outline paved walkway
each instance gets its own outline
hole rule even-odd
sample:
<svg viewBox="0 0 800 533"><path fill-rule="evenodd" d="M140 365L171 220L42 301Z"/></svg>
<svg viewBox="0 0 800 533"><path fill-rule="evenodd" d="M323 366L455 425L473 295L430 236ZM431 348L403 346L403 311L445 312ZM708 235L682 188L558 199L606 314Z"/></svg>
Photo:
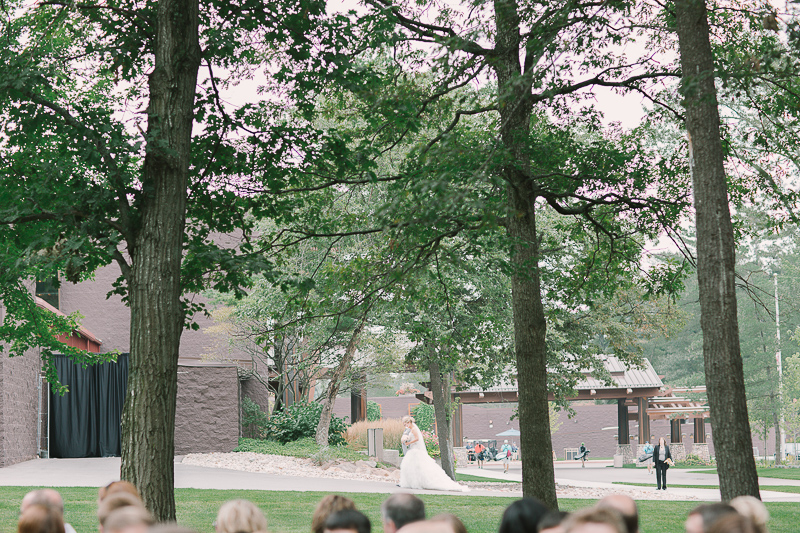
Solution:
<svg viewBox="0 0 800 533"><path fill-rule="evenodd" d="M392 483L340 479L285 476L185 465L176 457L175 468L175 488L301 491L390 493L404 491ZM48 486L55 487L78 486L99 487L119 478L120 458L88 458L84 459L37 459L0 469L0 486ZM610 461L590 461L584 469L577 463L556 463L556 482L565 485L605 488L621 487L611 482L651 483L655 492L655 476L643 468L610 469ZM461 473L490 478L521 481L521 465L517 462L512 463L509 474L504 474L501 462L490 462L482 470L473 465L457 469ZM717 476L673 468L667 473L670 485L718 485ZM669 488L674 496L711 501L720 499L719 489L697 489ZM800 502L800 494L761 491L763 501ZM800 481L778 479L760 478L760 485L785 485L800 486ZM484 496L521 496L521 492L501 492L476 490L469 494ZM439 491L417 491L422 493L443 494Z"/></svg>
<svg viewBox="0 0 800 533"><path fill-rule="evenodd" d="M555 474L557 483L574 486L612 488L624 486L615 483L650 483L654 492L656 486L655 473L649 475L646 468L612 468L613 461L588 461L585 468L581 467L580 462L566 462L560 461L556 463ZM716 474L697 473L701 468L689 470L685 469L671 468L667 474L668 485L703 485L718 486L719 480ZM521 463L512 461L509 474L504 474L502 464L498 462L485 463L483 470L474 465L457 469L461 473L521 481ZM689 499L699 498L706 501L720 501L721 495L717 488L704 489L671 488L667 490L677 495L685 496ZM800 493L791 493L768 491L761 491L762 501L779 502L800 502ZM793 480L770 478L759 478L759 485L764 486L774 485L793 486L800 486L800 480Z"/></svg>

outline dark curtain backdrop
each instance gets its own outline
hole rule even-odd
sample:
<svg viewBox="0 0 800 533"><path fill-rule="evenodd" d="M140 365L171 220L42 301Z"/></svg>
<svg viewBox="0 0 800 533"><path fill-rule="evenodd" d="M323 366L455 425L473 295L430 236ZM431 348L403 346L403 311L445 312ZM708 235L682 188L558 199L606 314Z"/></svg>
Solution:
<svg viewBox="0 0 800 533"><path fill-rule="evenodd" d="M54 360L60 382L68 387L69 392L61 396L50 392L50 457L64 458L120 456L120 424L128 377L128 354L121 354L115 363L111 362L84 367L74 363L65 356L57 355Z"/></svg>

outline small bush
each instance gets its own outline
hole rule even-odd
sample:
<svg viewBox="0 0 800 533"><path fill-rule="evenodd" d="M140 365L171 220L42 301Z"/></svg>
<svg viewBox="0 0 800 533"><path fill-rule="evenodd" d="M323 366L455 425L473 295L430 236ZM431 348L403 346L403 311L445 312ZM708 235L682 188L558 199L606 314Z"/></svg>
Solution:
<svg viewBox="0 0 800 533"><path fill-rule="evenodd" d="M329 461L331 461L337 458L336 451L329 446L325 446L323 447L319 447L319 450L311 455L310 456L315 465L319 466Z"/></svg>
<svg viewBox="0 0 800 533"><path fill-rule="evenodd" d="M367 430L374 428L383 428L383 435L384 449L400 449L400 439L405 429L400 419L383 419L376 421L363 421L355 423L348 427L345 436L346 441L351 448L357 450L363 450L367 448Z"/></svg>
<svg viewBox="0 0 800 533"><path fill-rule="evenodd" d="M241 438L235 452L248 452L274 455L310 458L315 461L319 459L329 460L339 458L349 461L356 461L364 459L364 455L345 446L318 446L313 438L304 438L284 445L273 440L262 440Z"/></svg>
<svg viewBox="0 0 800 533"><path fill-rule="evenodd" d="M685 458L680 464L688 466L707 466L712 464L712 462L701 459L698 455L694 454L688 454Z"/></svg>
<svg viewBox="0 0 800 533"><path fill-rule="evenodd" d="M321 414L322 404L314 402L298 402L289 406L282 411L273 414L269 419L266 429L266 437L281 443L293 442L303 438L314 438ZM347 424L345 420L332 415L329 430L328 444L337 445L345 443L343 435L347 428Z"/></svg>
<svg viewBox="0 0 800 533"><path fill-rule="evenodd" d="M438 437L434 434L426 431L422 431L423 437L428 453L432 457L440 457L441 453L439 445Z"/></svg>
<svg viewBox="0 0 800 533"><path fill-rule="evenodd" d="M433 405L424 403L420 403L412 409L411 413L414 418L417 425L422 431L434 431L435 425L435 413Z"/></svg>
<svg viewBox="0 0 800 533"><path fill-rule="evenodd" d="M376 402L367 400L367 421L377 421L382 418L382 414L380 405Z"/></svg>
<svg viewBox="0 0 800 533"><path fill-rule="evenodd" d="M261 408L258 404L249 398L243 397L240 404L242 423L242 428L243 436L251 438L263 438L266 434L268 422L268 415Z"/></svg>

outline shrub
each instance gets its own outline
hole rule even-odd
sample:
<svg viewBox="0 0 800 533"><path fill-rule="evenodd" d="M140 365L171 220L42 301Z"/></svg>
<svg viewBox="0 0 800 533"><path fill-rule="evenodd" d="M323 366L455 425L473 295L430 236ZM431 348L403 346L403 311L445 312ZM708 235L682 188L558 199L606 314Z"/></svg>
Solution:
<svg viewBox="0 0 800 533"><path fill-rule="evenodd" d="M253 438L263 438L266 434L268 422L268 415L261 408L258 404L249 398L243 397L240 404L242 423L242 428L243 436Z"/></svg>
<svg viewBox="0 0 800 533"><path fill-rule="evenodd" d="M363 459L364 455L345 446L318 446L313 438L304 438L284 445L275 441L240 438L238 447L232 451L239 452L248 452L275 455L309 458L315 461L324 461L336 458L340 458L349 461L357 461Z"/></svg>
<svg viewBox="0 0 800 533"><path fill-rule="evenodd" d="M266 429L267 438L283 443L287 443L304 438L314 438L322 409L322 404L314 402L297 402L274 414L269 418ZM343 435L347 428L347 422L343 419L332 415L329 430L328 444L337 445L345 442Z"/></svg>
<svg viewBox="0 0 800 533"><path fill-rule="evenodd" d="M345 438L348 444L352 449L363 450L367 448L367 430L374 428L383 428L383 435L384 449L400 449L400 439L405 429L400 419L382 419L375 421L363 421L353 424L347 428Z"/></svg>
<svg viewBox="0 0 800 533"><path fill-rule="evenodd" d="M414 418L417 425L422 431L433 431L435 426L435 413L433 405L424 403L420 403L412 409L411 413Z"/></svg>
<svg viewBox="0 0 800 533"><path fill-rule="evenodd" d="M438 437L434 434L427 431L422 431L423 437L428 453L432 457L440 457L441 453L439 445Z"/></svg>
<svg viewBox="0 0 800 533"><path fill-rule="evenodd" d="M695 454L688 454L685 458L681 463L682 465L691 466L707 466L713 464L709 461L705 461Z"/></svg>
<svg viewBox="0 0 800 533"><path fill-rule="evenodd" d="M381 409L380 405L376 402L367 400L367 421L379 421L382 417Z"/></svg>

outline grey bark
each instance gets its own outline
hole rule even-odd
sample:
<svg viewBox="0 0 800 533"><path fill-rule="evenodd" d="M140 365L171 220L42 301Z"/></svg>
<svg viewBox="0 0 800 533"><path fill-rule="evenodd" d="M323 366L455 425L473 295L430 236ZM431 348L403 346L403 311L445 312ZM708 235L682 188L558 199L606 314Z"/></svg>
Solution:
<svg viewBox="0 0 800 533"><path fill-rule="evenodd" d="M201 55L198 40L198 0L160 0L157 5L156 26L155 63L149 78L148 145L142 172L142 198L140 226L128 239L131 267L128 283L131 314L130 372L122 421L122 454L121 477L138 486L147 507L158 521L175 521L174 482L174 437L178 355L184 317L181 301L181 266L196 82Z"/></svg>
<svg viewBox="0 0 800 533"><path fill-rule="evenodd" d="M443 469L451 479L455 480L455 469L452 437L451 412L451 389L448 375L442 375L438 361L432 359L429 364L429 369L435 417L437 427L441 461L441 465Z"/></svg>
<svg viewBox="0 0 800 533"><path fill-rule="evenodd" d="M492 64L498 78L498 100L501 119L501 142L514 159L501 170L508 185L507 190L510 213L507 230L512 240L511 261L512 271L512 301L518 385L523 494L538 499L553 510L558 508L554 476L547 396L546 322L542 300L538 262L540 254L536 230L536 194L533 189L534 183L529 179L530 161L525 151L529 134L532 109L531 90L528 83L520 83L523 77L520 61L520 20L516 0L495 0L496 42L497 55Z"/></svg>
<svg viewBox="0 0 800 533"><path fill-rule="evenodd" d="M338 394L341 383L356 351L358 338L365 325L367 317L366 311L352 333L344 354L332 376L327 388L320 419L317 426L315 436L316 443L321 446L328 446L329 430L332 413L336 397Z"/></svg>
<svg viewBox="0 0 800 533"><path fill-rule="evenodd" d="M675 7L682 71L682 90L686 112L686 126L689 143L689 162L693 181L696 216L698 271L705 372L722 499L729 500L740 495L760 496L752 447L740 350L735 289L735 246L729 208L720 131L720 124L714 79L713 54L710 45L706 6L704 0L676 0Z"/></svg>

